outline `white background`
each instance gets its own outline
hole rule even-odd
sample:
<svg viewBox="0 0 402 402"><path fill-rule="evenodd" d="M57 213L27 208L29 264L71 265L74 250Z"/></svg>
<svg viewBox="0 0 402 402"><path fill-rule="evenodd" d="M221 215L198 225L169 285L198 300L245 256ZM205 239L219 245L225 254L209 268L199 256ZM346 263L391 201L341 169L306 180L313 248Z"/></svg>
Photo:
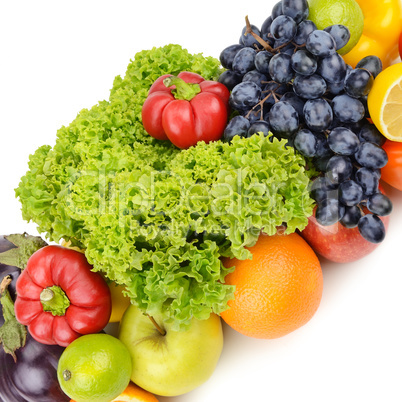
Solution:
<svg viewBox="0 0 402 402"><path fill-rule="evenodd" d="M171 43L180 44L191 52L218 57L223 48L238 41L247 14L253 24L260 26L271 11L275 0L266 0L234 2L209 0L199 2L179 1L70 1L13 1L2 1L0 10L0 235L26 231L36 235L36 226L22 221L19 202L14 197L14 189L27 169L28 156L43 144L54 145L57 129L73 120L80 110L108 97L115 75L124 75L127 64L137 51ZM257 340L245 337L224 326L225 346L218 367L208 382L194 391L181 397L159 399L173 402L264 401L277 402L402 401L401 377L402 340L402 271L401 254L402 232L402 193L385 186L395 205L386 239L374 253L355 263L339 264L322 261L324 288L322 304L309 324L278 340Z"/></svg>

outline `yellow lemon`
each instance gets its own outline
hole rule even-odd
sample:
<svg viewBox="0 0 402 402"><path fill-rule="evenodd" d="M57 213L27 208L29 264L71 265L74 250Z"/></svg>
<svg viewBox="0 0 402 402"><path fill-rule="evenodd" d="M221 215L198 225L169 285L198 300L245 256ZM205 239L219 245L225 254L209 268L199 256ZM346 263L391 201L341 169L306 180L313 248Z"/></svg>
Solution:
<svg viewBox="0 0 402 402"><path fill-rule="evenodd" d="M394 141L402 142L402 63L397 63L385 69L375 78L374 83L367 100L370 116L373 122L381 133L388 139Z"/></svg>

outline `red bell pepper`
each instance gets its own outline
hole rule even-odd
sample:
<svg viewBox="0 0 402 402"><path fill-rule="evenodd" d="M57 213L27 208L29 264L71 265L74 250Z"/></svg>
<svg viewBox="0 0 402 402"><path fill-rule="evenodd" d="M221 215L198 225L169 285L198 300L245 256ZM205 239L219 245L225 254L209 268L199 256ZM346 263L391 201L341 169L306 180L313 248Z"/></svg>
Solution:
<svg viewBox="0 0 402 402"><path fill-rule="evenodd" d="M151 87L147 98L143 105L142 112L142 120L145 130L153 137L160 140L169 140L178 147L184 149L194 145L199 141L207 142L220 140L227 123L230 91L221 83L206 80L198 74L187 72L180 72L178 76L164 75L158 78Z"/></svg>
<svg viewBox="0 0 402 402"><path fill-rule="evenodd" d="M17 297L15 303L15 312L17 320L22 324L27 325L28 330L34 339L43 344L66 346L81 335L99 332L107 325L111 312L111 297L109 288L103 277L98 273L91 271L92 266L87 261L84 254L77 251L59 246L50 245L42 248L34 253L29 259L26 267L22 272L17 281L16 286Z"/></svg>

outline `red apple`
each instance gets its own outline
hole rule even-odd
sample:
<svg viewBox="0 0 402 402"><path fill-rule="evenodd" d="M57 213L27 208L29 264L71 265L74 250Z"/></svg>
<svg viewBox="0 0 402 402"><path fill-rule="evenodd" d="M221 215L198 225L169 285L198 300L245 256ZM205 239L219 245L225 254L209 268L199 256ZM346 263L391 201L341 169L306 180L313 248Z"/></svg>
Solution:
<svg viewBox="0 0 402 402"><path fill-rule="evenodd" d="M346 228L339 222L329 226L324 226L318 223L315 217L315 208L307 226L301 233L302 237L307 241L316 253L331 261L343 263L355 261L367 255L376 249L379 244L372 243L366 240L361 236L357 227L350 229ZM389 224L389 216L379 217L383 221L386 232ZM380 183L379 190L385 195L385 191Z"/></svg>
<svg viewBox="0 0 402 402"><path fill-rule="evenodd" d="M358 228L348 229L338 222L329 226L323 226L319 224L315 218L315 208L313 215L309 218L309 222L307 226L301 233L302 237L306 240L316 253L331 261L342 263L355 261L371 253L379 244L372 243L364 239L360 234ZM389 215L381 218L387 231L389 221Z"/></svg>

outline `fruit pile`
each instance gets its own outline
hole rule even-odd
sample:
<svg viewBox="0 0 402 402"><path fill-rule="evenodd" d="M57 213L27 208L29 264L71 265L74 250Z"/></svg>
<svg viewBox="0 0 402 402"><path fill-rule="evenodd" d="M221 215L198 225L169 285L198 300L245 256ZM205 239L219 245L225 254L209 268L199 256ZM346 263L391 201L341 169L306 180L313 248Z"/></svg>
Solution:
<svg viewBox="0 0 402 402"><path fill-rule="evenodd" d="M382 51L365 54L359 45L368 33L358 1L341 0L344 16L334 20L321 12L329 0L280 0L259 29L247 19L238 42L223 49L218 60L190 54L177 45L142 52L130 63L126 79L116 79L110 99L82 112L70 126L59 131L56 147L40 147L30 160L30 171L23 177L16 192L22 204L24 218L34 220L49 237L63 245L49 245L40 238L24 234L0 237L0 402L41 401L91 402L158 401L155 395L174 396L187 393L207 381L218 363L224 343L221 318L236 331L252 338L273 339L287 335L306 324L318 310L323 293L323 277L319 255L333 261L348 262L367 255L384 240L393 204L380 185L382 180L402 191L402 135L400 129L402 110L402 63L387 64L396 44L393 35L387 55ZM402 4L394 5L394 20L402 21ZM349 54L361 56L353 66L347 62ZM119 324L115 334L109 325Z"/></svg>

